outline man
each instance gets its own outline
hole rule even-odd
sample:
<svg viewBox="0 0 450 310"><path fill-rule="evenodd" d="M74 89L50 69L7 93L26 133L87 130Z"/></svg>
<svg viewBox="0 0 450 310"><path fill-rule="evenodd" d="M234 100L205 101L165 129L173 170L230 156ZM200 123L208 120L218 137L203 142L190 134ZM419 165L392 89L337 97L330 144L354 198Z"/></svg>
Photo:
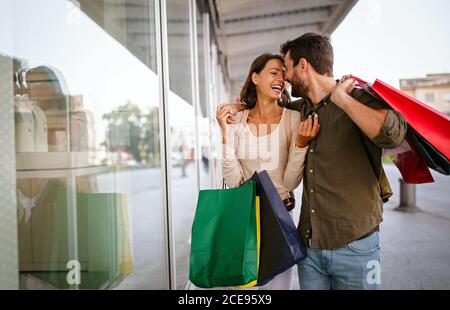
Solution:
<svg viewBox="0 0 450 310"><path fill-rule="evenodd" d="M281 46L286 68L285 77L292 87L291 92L294 97L303 97L287 107L300 111L302 120L312 115L317 123L320 119L320 133L309 145L303 180L303 193L299 228L299 232L308 249L307 258L299 264L299 281L302 289L378 289L380 284L380 266L379 225L382 220L382 200L388 196L390 188L383 170L381 160L382 148L394 148L400 145L406 134L406 122L400 114L390 109L381 101L360 89L354 88L354 80L349 76L345 76L339 82L333 79L333 51L329 36L315 33L307 33L292 41L288 41Z"/></svg>

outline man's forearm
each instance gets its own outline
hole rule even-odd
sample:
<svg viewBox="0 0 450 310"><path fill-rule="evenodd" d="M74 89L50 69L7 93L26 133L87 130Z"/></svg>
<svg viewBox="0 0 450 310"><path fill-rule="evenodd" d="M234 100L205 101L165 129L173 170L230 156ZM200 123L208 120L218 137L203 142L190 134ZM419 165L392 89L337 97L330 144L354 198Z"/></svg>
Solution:
<svg viewBox="0 0 450 310"><path fill-rule="evenodd" d="M363 132L371 139L375 138L379 133L385 121L388 111L385 109L376 110L369 107L359 102L347 94L344 94L335 103L342 109Z"/></svg>

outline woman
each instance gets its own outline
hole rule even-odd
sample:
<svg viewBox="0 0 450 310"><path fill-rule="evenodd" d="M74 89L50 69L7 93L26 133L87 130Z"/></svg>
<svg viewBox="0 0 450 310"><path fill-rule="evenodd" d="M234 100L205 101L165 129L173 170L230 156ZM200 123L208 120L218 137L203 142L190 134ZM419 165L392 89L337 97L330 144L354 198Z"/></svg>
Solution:
<svg viewBox="0 0 450 310"><path fill-rule="evenodd" d="M305 158L309 142L318 134L319 128L317 116L313 123L311 118L300 123L300 114L296 111L288 110L282 107L289 100L289 96L285 88L283 60L281 56L273 54L263 54L255 59L252 64L240 95L240 99L246 109L240 112L231 104L223 104L218 107L216 118L220 126L223 145L223 155L222 164L223 176L227 185L231 187L236 187L251 177L255 171L267 170L282 200L287 204L292 203L291 193L300 182L303 174ZM290 289L292 268L275 277L268 285L269 289ZM234 122L236 116L236 124L229 124Z"/></svg>

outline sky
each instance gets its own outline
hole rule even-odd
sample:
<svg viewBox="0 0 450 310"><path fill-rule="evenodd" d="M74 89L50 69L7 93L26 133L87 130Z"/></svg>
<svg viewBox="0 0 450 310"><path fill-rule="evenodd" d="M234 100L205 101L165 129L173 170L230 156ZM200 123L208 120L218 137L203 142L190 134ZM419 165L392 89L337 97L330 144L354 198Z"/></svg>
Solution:
<svg viewBox="0 0 450 310"><path fill-rule="evenodd" d="M450 0L359 0L353 8L331 36L335 55L334 73L336 78L340 78L343 74L352 74L370 82L378 78L398 88L399 79L423 77L430 73L450 73Z"/></svg>

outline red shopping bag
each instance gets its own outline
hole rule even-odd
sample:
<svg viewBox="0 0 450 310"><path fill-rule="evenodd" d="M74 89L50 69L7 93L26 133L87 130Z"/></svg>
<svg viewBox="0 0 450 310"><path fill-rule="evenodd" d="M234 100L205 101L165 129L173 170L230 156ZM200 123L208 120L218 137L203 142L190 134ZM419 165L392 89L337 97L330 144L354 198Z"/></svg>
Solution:
<svg viewBox="0 0 450 310"><path fill-rule="evenodd" d="M450 159L450 117L434 109L414 98L404 93L377 79L372 85L356 77L352 77L357 81L369 87L379 96L395 110L401 113L409 124L421 135L448 159Z"/></svg>
<svg viewBox="0 0 450 310"><path fill-rule="evenodd" d="M448 175L448 160L450 157L450 118L444 114L437 111L414 98L400 91L377 79L372 85L359 78L352 76L356 81L358 81L363 89L386 102L391 108L401 113L405 118L409 126L406 139L412 150L399 154L394 162L406 183L414 184L421 183L434 182L433 178L428 167ZM422 144L427 143L433 154L426 154ZM432 161L433 156L441 161L437 163Z"/></svg>
<svg viewBox="0 0 450 310"><path fill-rule="evenodd" d="M415 149L412 143L408 142L411 148L411 150L398 154L394 162L401 174L405 183L412 184L429 183L434 181L430 171L425 161Z"/></svg>

